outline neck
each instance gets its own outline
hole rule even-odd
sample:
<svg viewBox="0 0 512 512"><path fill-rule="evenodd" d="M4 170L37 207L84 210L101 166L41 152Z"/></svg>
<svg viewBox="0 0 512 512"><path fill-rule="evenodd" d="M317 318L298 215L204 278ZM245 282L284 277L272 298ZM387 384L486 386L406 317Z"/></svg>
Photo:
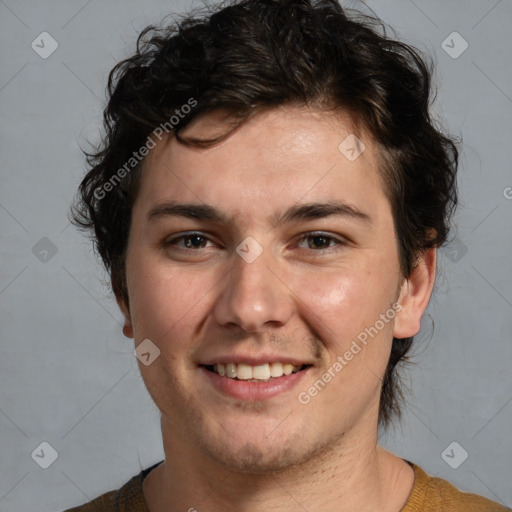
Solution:
<svg viewBox="0 0 512 512"><path fill-rule="evenodd" d="M282 471L265 474L242 473L220 464L178 437L168 422L162 416L162 430L164 445L165 461L151 472L144 481L144 494L150 512L176 511L203 512L223 510L231 512L295 511L299 509L344 512L356 510L362 512L378 510L382 512L398 512L406 502L414 481L414 472L408 464L377 446L377 432L354 435L348 432L339 443L305 463Z"/></svg>

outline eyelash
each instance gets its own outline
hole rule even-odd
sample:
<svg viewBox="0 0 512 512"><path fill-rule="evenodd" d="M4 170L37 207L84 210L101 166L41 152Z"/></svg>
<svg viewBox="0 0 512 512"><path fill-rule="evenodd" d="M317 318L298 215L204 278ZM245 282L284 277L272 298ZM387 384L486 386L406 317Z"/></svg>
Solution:
<svg viewBox="0 0 512 512"><path fill-rule="evenodd" d="M315 232L310 232L304 233L297 243L299 243L308 239L309 238L325 238L331 242L335 242L335 245L331 245L324 249L312 250L317 252L329 250L336 246L343 246L347 245L347 242L340 238L335 237L327 233L313 231ZM168 247L175 246L181 251L196 250L188 248L178 247L179 242L196 236L208 241L210 239L201 232L190 232L165 241L163 246ZM203 247L199 247L198 249L203 249Z"/></svg>

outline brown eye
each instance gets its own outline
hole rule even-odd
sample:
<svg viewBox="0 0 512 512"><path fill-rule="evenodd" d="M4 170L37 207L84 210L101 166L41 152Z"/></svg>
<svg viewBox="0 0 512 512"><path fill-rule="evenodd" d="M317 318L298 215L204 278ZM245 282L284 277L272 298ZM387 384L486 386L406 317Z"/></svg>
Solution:
<svg viewBox="0 0 512 512"><path fill-rule="evenodd" d="M201 249L206 247L210 239L199 233L192 233L179 236L165 242L165 246L170 247L168 246L176 247L183 250L191 249L192 250L197 249Z"/></svg>
<svg viewBox="0 0 512 512"><path fill-rule="evenodd" d="M329 247L332 239L328 237L321 235L315 235L317 236L312 236L308 237L308 247L312 249L324 249Z"/></svg>
<svg viewBox="0 0 512 512"><path fill-rule="evenodd" d="M305 234L299 243L299 247L302 248L317 250L329 249L337 245L342 245L345 243L343 241L332 236L327 234L321 233L308 233L310 234ZM303 242L306 242L306 246L303 245Z"/></svg>
<svg viewBox="0 0 512 512"><path fill-rule="evenodd" d="M206 242L206 238L200 235L194 234L195 235L191 235L183 237L184 245L188 248L201 248L205 246Z"/></svg>

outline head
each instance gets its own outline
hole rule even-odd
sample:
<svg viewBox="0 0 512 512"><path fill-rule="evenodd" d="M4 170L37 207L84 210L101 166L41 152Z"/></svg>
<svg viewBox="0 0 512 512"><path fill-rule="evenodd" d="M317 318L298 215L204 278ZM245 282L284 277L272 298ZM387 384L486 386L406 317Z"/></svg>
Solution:
<svg viewBox="0 0 512 512"><path fill-rule="evenodd" d="M194 385L197 365L209 366L218 354L241 352L291 354L298 362L310 365L309 374L320 378L330 367L332 380L308 406L296 402L291 410L297 427L281 428L274 441L285 450L311 437L317 440L310 450L319 450L363 417L375 417L384 426L400 411L399 366L407 357L432 289L436 251L447 239L451 216L457 203L456 184L457 150L452 140L437 127L429 110L432 99L431 65L417 50L388 36L377 19L345 12L335 0L246 0L209 12L200 13L159 28L149 27L140 36L135 54L117 65L109 75L109 102L104 114L106 134L98 151L88 156L90 170L82 182L73 209L74 223L93 232L95 246L111 278L112 289L125 317L124 333L139 343L149 337L162 353L150 367L140 367L149 390L162 413L188 410L192 434L228 453L222 432L238 437L238 432L261 426L260 432L270 432L286 413L276 402L232 403ZM380 320L379 327L341 372L332 369L338 355L343 356L360 334ZM364 213L360 216L332 213L340 202ZM339 412L324 409L344 389ZM333 419L310 420L313 407ZM251 262L242 259L239 244L242 249L259 256ZM215 410L223 410L222 420L207 424ZM165 397L164 389L173 389L174 398ZM249 446L241 436L238 449ZM178 238L193 231L197 237ZM175 428L184 432L184 424L177 422ZM315 234L299 240L305 232Z"/></svg>

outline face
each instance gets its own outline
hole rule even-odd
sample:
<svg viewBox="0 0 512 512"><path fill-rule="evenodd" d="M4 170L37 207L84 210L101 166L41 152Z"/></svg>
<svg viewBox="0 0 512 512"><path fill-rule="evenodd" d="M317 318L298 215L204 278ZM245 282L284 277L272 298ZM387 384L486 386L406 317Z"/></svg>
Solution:
<svg viewBox="0 0 512 512"><path fill-rule="evenodd" d="M393 334L406 336L427 305L407 306L406 288L402 285L392 213L378 171L378 159L374 143L363 133L356 133L366 146L360 157L348 159L338 146L354 131L349 118L295 107L284 107L258 114L220 144L208 149L190 148L171 140L158 144L146 159L139 194L133 209L126 268L130 308L120 303L126 319L125 332L137 345L148 338L161 352L149 366L139 363L141 374L172 438L195 453L229 467L258 472L288 467L305 461L336 446L347 434L370 435L376 431L381 380L388 360ZM218 114L211 114L187 127L186 136L211 137L220 134Z"/></svg>

